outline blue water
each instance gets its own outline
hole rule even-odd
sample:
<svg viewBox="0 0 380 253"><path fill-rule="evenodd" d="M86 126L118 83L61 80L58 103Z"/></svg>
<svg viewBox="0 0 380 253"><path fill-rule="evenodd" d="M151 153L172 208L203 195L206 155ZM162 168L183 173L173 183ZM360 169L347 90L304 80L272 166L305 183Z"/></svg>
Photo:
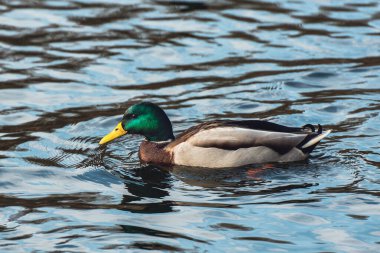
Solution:
<svg viewBox="0 0 380 253"><path fill-rule="evenodd" d="M0 1L0 252L307 252L380 252L380 136L380 2L363 0L321 1L141 1L12 1ZM99 139L114 127L128 106L141 100L154 102L164 108L173 123L175 134L203 121L219 119L263 119L291 126L301 126L307 123L320 124L333 131L306 161L284 164L255 165L237 169L162 168L140 166L137 153L142 136L128 136L105 147L98 147Z"/></svg>

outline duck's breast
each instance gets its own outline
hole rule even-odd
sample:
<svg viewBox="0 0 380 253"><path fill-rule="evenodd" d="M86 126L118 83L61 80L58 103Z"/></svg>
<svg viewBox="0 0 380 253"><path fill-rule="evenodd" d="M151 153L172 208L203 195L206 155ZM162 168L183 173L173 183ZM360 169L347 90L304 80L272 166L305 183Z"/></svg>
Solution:
<svg viewBox="0 0 380 253"><path fill-rule="evenodd" d="M173 164L173 153L164 149L168 142L157 142L143 141L140 146L139 152L139 156L140 160L142 163L151 164Z"/></svg>

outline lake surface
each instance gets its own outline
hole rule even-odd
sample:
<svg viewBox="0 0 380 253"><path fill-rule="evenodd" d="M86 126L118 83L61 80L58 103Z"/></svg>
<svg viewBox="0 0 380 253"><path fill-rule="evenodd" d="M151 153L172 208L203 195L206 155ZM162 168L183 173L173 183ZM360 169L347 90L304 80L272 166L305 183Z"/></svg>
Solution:
<svg viewBox="0 0 380 253"><path fill-rule="evenodd" d="M380 2L364 0L212 1L84 1L0 1L0 252L326 252L380 252ZM320 124L334 132L320 144L308 161L285 164L255 165L237 169L205 169L140 167L137 152L142 136L128 136L105 147L98 147L99 139L114 127L128 106L142 100L157 103L165 109L173 123L176 134L202 121L220 119L263 119L291 126L301 126L307 123Z"/></svg>

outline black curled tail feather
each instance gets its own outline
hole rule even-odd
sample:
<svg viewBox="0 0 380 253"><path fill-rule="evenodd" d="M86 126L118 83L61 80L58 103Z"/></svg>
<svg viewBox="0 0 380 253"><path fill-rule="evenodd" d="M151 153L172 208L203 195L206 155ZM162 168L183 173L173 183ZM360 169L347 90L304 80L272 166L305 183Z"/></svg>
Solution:
<svg viewBox="0 0 380 253"><path fill-rule="evenodd" d="M308 128L312 131L310 132L315 132L315 127L311 124L307 124L301 127L303 128L301 129L306 130Z"/></svg>
<svg viewBox="0 0 380 253"><path fill-rule="evenodd" d="M322 139L326 136L332 131L330 130L324 132L322 127L319 123L317 131L315 131L315 127L311 124L308 124L302 127L303 129L308 128L312 131L312 132L305 137L302 142L297 145L296 147L302 151L303 153L307 154L311 153L314 149L319 143L321 139Z"/></svg>
<svg viewBox="0 0 380 253"><path fill-rule="evenodd" d="M322 126L319 124L318 125L318 134L322 134L323 130Z"/></svg>

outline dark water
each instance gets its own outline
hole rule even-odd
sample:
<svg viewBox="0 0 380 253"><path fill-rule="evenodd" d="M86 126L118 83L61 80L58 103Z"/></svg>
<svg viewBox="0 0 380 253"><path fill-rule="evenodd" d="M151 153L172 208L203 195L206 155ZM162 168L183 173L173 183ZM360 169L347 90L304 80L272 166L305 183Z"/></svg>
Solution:
<svg viewBox="0 0 380 253"><path fill-rule="evenodd" d="M0 242L0 252L126 252L156 251L213 252L380 252L380 136L380 3L374 0L234 1L41 1L2 0L0 6ZM141 137L129 136L104 148L98 148L99 138L113 128L128 105L141 100L156 102L167 111L177 133L199 122L216 119L266 119L292 126L320 123L334 131L305 162L218 170L175 168L171 170L139 166L137 151Z"/></svg>

